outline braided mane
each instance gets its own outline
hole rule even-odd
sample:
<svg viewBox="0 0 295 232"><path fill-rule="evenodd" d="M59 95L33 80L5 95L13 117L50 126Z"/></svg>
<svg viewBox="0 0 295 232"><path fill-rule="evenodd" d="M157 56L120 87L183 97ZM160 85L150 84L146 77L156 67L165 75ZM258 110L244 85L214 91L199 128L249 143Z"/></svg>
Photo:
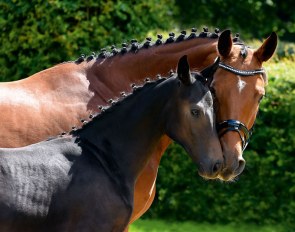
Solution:
<svg viewBox="0 0 295 232"><path fill-rule="evenodd" d="M98 54L92 52L92 54L86 57L83 53L77 60L73 61L77 64L79 64L85 61L89 62L94 59L103 59L112 57L120 54L123 55L131 52L136 53L140 50L162 45L174 43L178 43L182 41L185 41L197 38L210 38L215 39L219 38L220 31L217 27L213 32L209 32L208 28L204 27L202 32L197 35L197 29L193 28L192 27L191 32L188 36L186 31L181 31L179 35L175 38L175 33L170 31L169 36L164 42L163 40L163 36L160 34L157 35L157 40L153 43L151 38L147 37L145 42L140 43L135 39L131 39L130 44L122 43L122 48L118 48L114 45L111 46L110 49L102 48ZM237 33L233 39L234 44L239 44L243 45L244 44L240 39L239 33Z"/></svg>
<svg viewBox="0 0 295 232"><path fill-rule="evenodd" d="M135 39L131 39L130 44L124 43L123 42L121 50L112 45L109 51L104 47L98 55L93 52L90 56L81 55L77 60L68 62L75 62L77 65L85 61L88 62L94 59L104 59L113 57L117 55L123 55L129 53L136 53L140 50L147 49L151 47L163 46L167 44L178 43L180 42L198 38L208 38L215 39L219 38L220 31L217 27L213 32L209 32L208 28L204 27L202 32L197 35L197 29L193 28L191 29L191 33L187 35L186 31L181 31L179 36L175 37L175 33L171 32L168 38L164 41L162 35L157 35L157 40L153 43L150 37L146 38L146 41L140 44ZM80 128L72 127L72 131L68 132L62 132L60 135L62 136L68 134L77 135L84 127L89 125L93 121L100 117L106 113L110 112L118 105L122 103L125 99L130 97L137 93L141 90L147 88L148 86L155 85L161 82L166 79L162 77L158 76L156 80L151 80L148 78L146 78L146 83L141 86L137 86L134 84L130 85L133 89L133 93L126 93L122 92L120 98L115 100L111 99L108 101L109 105L103 106L98 106L99 113L95 115L89 115L89 120L83 119L81 121L84 125ZM237 45L241 45L245 47L244 43L240 39L239 33L237 33L233 39L233 43ZM173 70L170 71L170 76L173 76Z"/></svg>

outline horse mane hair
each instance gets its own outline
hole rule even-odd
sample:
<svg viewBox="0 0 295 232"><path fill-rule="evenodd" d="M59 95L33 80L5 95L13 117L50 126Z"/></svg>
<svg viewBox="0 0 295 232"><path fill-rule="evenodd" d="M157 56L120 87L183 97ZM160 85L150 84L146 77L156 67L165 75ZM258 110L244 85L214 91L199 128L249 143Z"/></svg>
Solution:
<svg viewBox="0 0 295 232"><path fill-rule="evenodd" d="M146 41L141 44L134 39L130 40L131 44L122 43L122 47L119 51L113 44L111 47L111 51L107 51L104 47L99 54L95 54L93 51L91 55L87 56L82 54L77 60L64 62L64 63L73 62L79 64L85 61L89 62L94 59L103 59L113 57L119 54L123 55L131 52L135 53L142 49L147 49L150 47L165 45L165 44L178 43L182 41L186 41L191 39L200 38L209 38L214 39L219 38L220 31L217 27L213 32L209 32L208 28L204 27L202 32L197 35L197 29L193 28L192 27L190 35L186 36L186 31L181 31L179 36L175 39L175 33L171 32L165 42L162 41L163 35L157 35L157 40L153 44L151 38L146 38ZM144 85L140 86L136 86L135 84L132 84L133 92L126 94L126 97L122 96L120 99L116 100L109 99L109 105L98 107L102 111L95 115L89 115L90 121L82 120L83 126L79 128L73 127L69 133L63 132L60 136L66 135L67 134L76 135L93 121L97 120L104 115L113 111L116 106L122 103L126 100L134 96L143 90L147 88L159 84L167 78L162 77L161 79L148 81ZM239 32L235 36L233 39L233 43L239 45L244 45L244 42L240 38ZM54 138L56 137L50 137L49 140ZM172 74L169 75L172 76Z"/></svg>
<svg viewBox="0 0 295 232"><path fill-rule="evenodd" d="M177 38L175 38L175 32L170 32L168 38L163 42L163 36L159 34L157 36L157 40L153 43L150 37L146 38L146 41L142 43L138 43L136 39L131 39L130 44L122 43L122 48L117 48L114 44L109 49L103 47L97 55L94 51L91 55L87 56L83 54L77 59L74 61L70 61L79 64L85 61L89 62L94 59L103 59L113 57L120 54L123 55L131 52L136 53L140 50L144 49L148 49L150 47L159 46L165 44L177 43L179 42L197 38L209 38L214 39L219 38L220 31L217 27L213 32L209 32L208 28L204 27L202 32L197 35L197 29L193 28L192 27L190 35L186 35L186 31L181 31ZM235 36L233 39L234 44L238 44L243 45L244 43L240 38L239 32Z"/></svg>

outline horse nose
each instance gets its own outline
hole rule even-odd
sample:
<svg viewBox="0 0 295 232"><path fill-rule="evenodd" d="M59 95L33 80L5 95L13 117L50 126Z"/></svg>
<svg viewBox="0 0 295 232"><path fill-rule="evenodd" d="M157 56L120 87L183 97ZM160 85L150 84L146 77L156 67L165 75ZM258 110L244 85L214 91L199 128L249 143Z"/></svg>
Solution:
<svg viewBox="0 0 295 232"><path fill-rule="evenodd" d="M216 160L218 161L213 162L213 165L211 160L211 162L203 163L201 163L199 170L199 174L206 179L213 179L217 178L221 171L222 171L223 163L221 160Z"/></svg>
<svg viewBox="0 0 295 232"><path fill-rule="evenodd" d="M226 181L230 181L234 179L234 178L242 173L245 167L246 162L245 161L242 157L240 158L238 158L237 162L234 163L234 164L227 166L226 167L226 163L220 173L219 178L222 180Z"/></svg>

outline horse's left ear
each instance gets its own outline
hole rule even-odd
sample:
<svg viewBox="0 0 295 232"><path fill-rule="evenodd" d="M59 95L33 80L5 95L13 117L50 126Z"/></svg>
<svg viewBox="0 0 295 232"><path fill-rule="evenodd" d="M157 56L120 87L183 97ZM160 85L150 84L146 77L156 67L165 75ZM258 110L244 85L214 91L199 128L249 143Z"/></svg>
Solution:
<svg viewBox="0 0 295 232"><path fill-rule="evenodd" d="M271 33L271 34L255 52L254 54L261 63L266 61L270 59L274 53L277 46L278 37L276 33L274 32Z"/></svg>
<svg viewBox="0 0 295 232"><path fill-rule="evenodd" d="M200 72L204 79L204 83L209 86L210 86L211 83L213 79L213 76L219 66L220 58L221 57L217 57L212 65L209 66L204 69Z"/></svg>
<svg viewBox="0 0 295 232"><path fill-rule="evenodd" d="M181 57L178 62L177 71L178 79L185 85L190 85L196 80L191 76L190 72L190 68L188 62L187 55L185 55Z"/></svg>

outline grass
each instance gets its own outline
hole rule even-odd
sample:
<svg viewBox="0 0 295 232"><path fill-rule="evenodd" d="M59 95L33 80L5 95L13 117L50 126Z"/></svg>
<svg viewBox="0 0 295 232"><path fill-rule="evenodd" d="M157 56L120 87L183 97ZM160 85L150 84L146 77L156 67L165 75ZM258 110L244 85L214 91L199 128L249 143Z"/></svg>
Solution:
<svg viewBox="0 0 295 232"><path fill-rule="evenodd" d="M231 224L227 225L203 223L199 224L191 222L175 222L156 220L139 220L131 225L129 232L284 232L283 226L277 225L261 226L250 224Z"/></svg>

